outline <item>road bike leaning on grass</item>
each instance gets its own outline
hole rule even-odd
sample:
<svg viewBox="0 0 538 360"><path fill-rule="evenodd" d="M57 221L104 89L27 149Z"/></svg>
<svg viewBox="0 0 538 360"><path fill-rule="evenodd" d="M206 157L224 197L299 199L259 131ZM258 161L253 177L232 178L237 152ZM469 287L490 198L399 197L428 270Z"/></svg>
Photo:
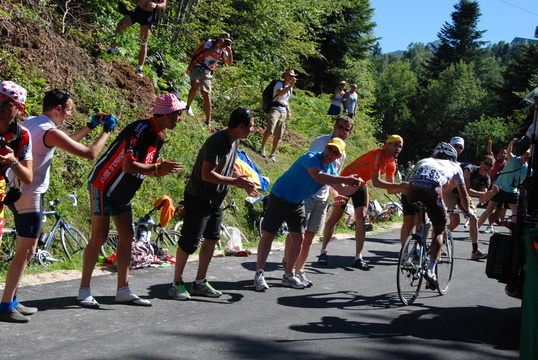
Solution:
<svg viewBox="0 0 538 360"><path fill-rule="evenodd" d="M397 289L400 300L406 305L412 304L417 298L421 288L425 273L428 269L430 244L428 237L432 222L426 221L426 206L421 202L412 204L419 209L419 215L421 218L421 223L416 233L408 237L400 251L397 269ZM454 260L453 256L454 252L454 245L452 236L450 231L445 228L443 243L440 256L437 262L435 269L439 285L437 290L441 296L446 294L449 288L453 272ZM458 210L447 210L452 213L465 213L464 211ZM426 288L429 288L427 281L424 281Z"/></svg>
<svg viewBox="0 0 538 360"><path fill-rule="evenodd" d="M58 239L57 235L59 232L59 239L64 253L67 259L72 259L77 253L82 253L88 242L86 238L80 230L66 222L56 208L64 199L69 199L75 208L78 203L76 195L74 193L49 202L43 213L43 223L47 222L47 216L53 216L56 220L49 233L43 231L38 240L38 247L33 259L45 267L51 262L63 260L54 256L59 256L57 243Z"/></svg>

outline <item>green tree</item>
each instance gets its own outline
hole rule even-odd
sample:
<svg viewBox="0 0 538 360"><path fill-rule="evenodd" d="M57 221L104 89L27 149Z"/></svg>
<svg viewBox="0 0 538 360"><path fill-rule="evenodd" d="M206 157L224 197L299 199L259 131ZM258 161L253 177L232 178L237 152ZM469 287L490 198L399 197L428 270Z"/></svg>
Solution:
<svg viewBox="0 0 538 360"><path fill-rule="evenodd" d="M368 0L345 0L343 1L316 1L315 3L318 7L324 4L328 5L325 9L325 15L319 24L312 23L311 29L316 39L318 53L314 55L308 55L303 63L303 67L307 75L303 87L317 94L332 91L341 79L341 72L346 69L350 62L366 59L374 48L376 39L372 33L375 25L371 20L373 11Z"/></svg>
<svg viewBox="0 0 538 360"><path fill-rule="evenodd" d="M437 79L442 72L452 64L462 61L466 63L473 63L480 69L480 58L484 51L481 47L487 42L479 41L485 31L480 31L476 29L480 14L479 5L477 1L461 0L453 7L457 10L451 13L452 25L446 22L437 35L441 44L435 48L433 57L428 61L426 66L429 78Z"/></svg>
<svg viewBox="0 0 538 360"><path fill-rule="evenodd" d="M532 45L518 47L512 51L512 58L507 65L503 73L504 83L498 90L499 100L497 110L500 116L508 117L512 115L514 111L518 112L527 108L529 105L522 100L526 93L538 86L537 82L532 80L538 73L538 45Z"/></svg>
<svg viewBox="0 0 538 360"><path fill-rule="evenodd" d="M416 123L421 125L414 131L420 131L421 143L416 150L420 153L432 149L437 143L448 140L453 136L460 135L467 124L481 117L486 94L479 79L476 75L473 64L467 64L462 61L458 64L453 64L440 74L438 80L432 80L429 85L417 98L415 115Z"/></svg>

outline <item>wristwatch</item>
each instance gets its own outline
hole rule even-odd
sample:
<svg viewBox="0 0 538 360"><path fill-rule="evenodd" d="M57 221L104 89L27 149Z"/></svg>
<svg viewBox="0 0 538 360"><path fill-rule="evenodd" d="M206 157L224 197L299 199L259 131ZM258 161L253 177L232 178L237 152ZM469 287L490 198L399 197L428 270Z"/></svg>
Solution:
<svg viewBox="0 0 538 360"><path fill-rule="evenodd" d="M18 167L19 166L19 162L17 159L16 161L10 164L9 167L12 169L14 169Z"/></svg>

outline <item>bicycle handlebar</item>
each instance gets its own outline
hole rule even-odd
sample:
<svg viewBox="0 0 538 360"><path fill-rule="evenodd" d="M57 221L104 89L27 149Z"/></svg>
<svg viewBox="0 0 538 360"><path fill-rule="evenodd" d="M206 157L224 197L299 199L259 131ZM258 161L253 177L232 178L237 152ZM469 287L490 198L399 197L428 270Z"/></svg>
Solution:
<svg viewBox="0 0 538 360"><path fill-rule="evenodd" d="M54 206L60 204L63 200L67 199L67 198L71 200L72 204L72 206L76 207L78 203L77 200L76 193L72 193L74 194L69 194L61 198L49 202L49 206Z"/></svg>

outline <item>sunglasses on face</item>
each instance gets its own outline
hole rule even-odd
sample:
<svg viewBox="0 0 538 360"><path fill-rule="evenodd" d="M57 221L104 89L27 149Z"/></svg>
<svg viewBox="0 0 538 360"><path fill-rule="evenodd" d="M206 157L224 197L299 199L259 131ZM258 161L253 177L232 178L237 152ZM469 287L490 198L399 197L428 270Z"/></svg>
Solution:
<svg viewBox="0 0 538 360"><path fill-rule="evenodd" d="M493 167L494 164L489 162L484 162L484 166L485 165L489 167Z"/></svg>
<svg viewBox="0 0 538 360"><path fill-rule="evenodd" d="M463 150L464 149L463 146L459 145L454 145L452 146L456 149Z"/></svg>
<svg viewBox="0 0 538 360"><path fill-rule="evenodd" d="M340 156L341 155L339 151L332 148L333 147L328 146L326 147L333 155L338 156Z"/></svg>

